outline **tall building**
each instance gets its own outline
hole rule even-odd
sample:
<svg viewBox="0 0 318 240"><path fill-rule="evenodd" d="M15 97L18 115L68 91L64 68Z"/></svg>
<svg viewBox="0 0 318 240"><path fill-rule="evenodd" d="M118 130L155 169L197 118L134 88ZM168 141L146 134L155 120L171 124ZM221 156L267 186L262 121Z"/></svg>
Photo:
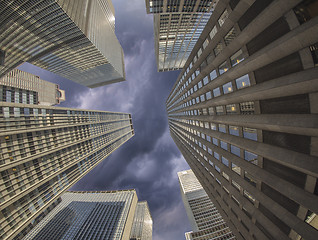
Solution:
<svg viewBox="0 0 318 240"><path fill-rule="evenodd" d="M152 233L153 223L152 219L148 205L146 201L140 201L142 202L138 202L135 213L132 227L130 236L130 240L152 240Z"/></svg>
<svg viewBox="0 0 318 240"><path fill-rule="evenodd" d="M49 207L57 201L61 194L75 183L119 147L134 135L134 131L130 114L65 108L4 102L0 102L0 239L22 238L32 227L32 223Z"/></svg>
<svg viewBox="0 0 318 240"><path fill-rule="evenodd" d="M123 51L115 35L115 18L114 9L111 0L41 0L37 1L27 0L23 1L13 0L2 0L0 3L0 20L1 24L0 45L0 78L24 62L28 62L46 70L50 71L75 82L88 87L96 87L125 80L125 73L124 66Z"/></svg>
<svg viewBox="0 0 318 240"><path fill-rule="evenodd" d="M154 28L155 50L158 71L180 70L186 62L196 42L199 38L202 31L212 13L215 6L219 0L145 0L147 13L150 14L154 14Z"/></svg>
<svg viewBox="0 0 318 240"><path fill-rule="evenodd" d="M198 180L191 169L186 171L178 172L178 176L182 198L190 223L193 231L185 234L187 240L197 240L208 239L221 240L225 239L229 240L231 239L235 239L235 237L212 202L209 198L202 186Z"/></svg>
<svg viewBox="0 0 318 240"><path fill-rule="evenodd" d="M318 239L318 225L312 220L318 212L318 163L318 80L318 0L294 0L290 1L278 0L224 0L219 2L179 76L166 102L171 136L210 198L232 230L240 233L235 235L239 239Z"/></svg>
<svg viewBox="0 0 318 240"><path fill-rule="evenodd" d="M61 239L69 240L67 239L100 240L104 239L111 240L125 240L129 239L133 222L138 199L135 190L123 190L119 191L107 191L85 192L67 192L62 195L60 203L38 224L23 239L25 240Z"/></svg>
<svg viewBox="0 0 318 240"><path fill-rule="evenodd" d="M59 104L61 102L65 101L65 91L60 89L58 85L41 79L37 76L17 69L15 69L0 79L0 101L9 102L23 103L28 104L53 105Z"/></svg>

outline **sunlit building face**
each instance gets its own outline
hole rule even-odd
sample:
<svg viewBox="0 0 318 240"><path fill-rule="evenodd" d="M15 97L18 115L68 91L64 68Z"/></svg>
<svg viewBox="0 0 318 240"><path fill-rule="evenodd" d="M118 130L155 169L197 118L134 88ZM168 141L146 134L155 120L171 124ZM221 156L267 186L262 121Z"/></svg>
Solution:
<svg viewBox="0 0 318 240"><path fill-rule="evenodd" d="M26 61L39 67L57 74L82 85L89 87L96 87L125 80L125 74L123 54L123 50L116 37L115 31L114 9L111 0L88 0L82 1L68 0L64 1L60 0L56 1L52 0L30 1L9 1L5 0L0 2L0 14L2 21L0 39L0 78Z"/></svg>
<svg viewBox="0 0 318 240"><path fill-rule="evenodd" d="M22 103L0 102L0 180L0 228L2 239L20 239L42 219L54 206L58 204L60 195L75 183L134 135L132 123L130 114L110 112L85 110L26 104Z"/></svg>

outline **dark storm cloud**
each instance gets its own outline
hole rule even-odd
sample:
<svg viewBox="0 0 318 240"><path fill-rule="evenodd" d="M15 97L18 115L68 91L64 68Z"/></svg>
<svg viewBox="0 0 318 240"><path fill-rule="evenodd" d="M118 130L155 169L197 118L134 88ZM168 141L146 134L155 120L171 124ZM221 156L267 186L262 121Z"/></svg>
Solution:
<svg viewBox="0 0 318 240"><path fill-rule="evenodd" d="M177 171L185 170L189 168L179 151L170 137L165 107L165 102L177 77L180 72L157 73L156 68L153 34L153 16L146 13L144 0L113 0L116 11L116 34L124 50L125 58L126 81L93 89L89 89L34 67L29 71L34 71L44 79L60 84L60 88L66 90L67 102L63 106L79 108L132 113L135 136L117 150L75 185L71 190L108 190L136 188L139 199L148 201L154 222L154 240L185 240L184 233L190 229L181 198L177 175ZM22 69L31 67L28 65L23 65Z"/></svg>

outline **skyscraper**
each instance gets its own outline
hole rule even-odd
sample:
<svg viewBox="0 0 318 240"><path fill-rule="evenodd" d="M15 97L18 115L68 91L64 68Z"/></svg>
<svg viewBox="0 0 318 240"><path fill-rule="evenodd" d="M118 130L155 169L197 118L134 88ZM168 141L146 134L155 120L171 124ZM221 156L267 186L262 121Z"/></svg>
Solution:
<svg viewBox="0 0 318 240"><path fill-rule="evenodd" d="M135 212L137 205L138 198L135 190L122 190L120 191L107 191L85 192L67 192L62 195L60 203L24 238L24 240L63 239L80 239L87 240L91 239L96 240L100 239L115 240L125 240L129 239L130 234L133 223Z"/></svg>
<svg viewBox="0 0 318 240"><path fill-rule="evenodd" d="M191 225L193 231L185 234L187 240L211 239L220 240L225 239L229 240L235 238L234 234L233 234L204 190L202 186L195 176L192 170L188 170L186 171L178 172L178 177L180 185L181 194L184 205Z"/></svg>
<svg viewBox="0 0 318 240"><path fill-rule="evenodd" d="M0 102L0 233L1 239L12 239L20 233L19 238L25 234L32 226L32 222L46 209L56 202L62 193L95 167L110 154L134 135L132 123L130 114L65 108L4 102Z"/></svg>
<svg viewBox="0 0 318 240"><path fill-rule="evenodd" d="M134 218L130 236L130 240L152 240L152 231L153 223L152 219L147 202L145 201L141 201L143 202L138 202L135 213Z"/></svg>
<svg viewBox="0 0 318 240"><path fill-rule="evenodd" d="M212 13L215 6L219 0L167 0L145 0L147 13L154 14L154 28L155 50L158 71L162 71L177 70L182 68L187 60L191 52L203 29Z"/></svg>
<svg viewBox="0 0 318 240"><path fill-rule="evenodd" d="M28 104L53 105L59 104L60 102L65 101L65 91L60 89L58 85L41 79L37 76L17 69L15 69L0 79L0 101L9 102L23 103Z"/></svg>
<svg viewBox="0 0 318 240"><path fill-rule="evenodd" d="M226 222L235 226L237 239L318 239L318 228L311 219L315 218L318 211L318 164L318 107L318 80L318 44L318 2L313 0L306 1L260 0L250 2L233 0L219 2L177 80L166 102L171 135L180 150L198 179Z"/></svg>
<svg viewBox="0 0 318 240"><path fill-rule="evenodd" d="M125 73L124 66L123 51L115 35L115 18L114 9L111 0L85 0L81 1L71 0L44 0L36 1L28 0L24 1L12 0L2 0L0 3L0 20L1 24L0 45L0 78L18 66L25 62L30 63L78 83L88 87L96 87L125 80Z"/></svg>

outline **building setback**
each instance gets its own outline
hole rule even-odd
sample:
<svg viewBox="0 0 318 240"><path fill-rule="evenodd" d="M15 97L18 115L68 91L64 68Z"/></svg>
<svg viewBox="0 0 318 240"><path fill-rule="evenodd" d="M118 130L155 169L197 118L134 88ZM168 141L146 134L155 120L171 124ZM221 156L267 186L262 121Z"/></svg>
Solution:
<svg viewBox="0 0 318 240"><path fill-rule="evenodd" d="M134 135L132 123L130 114L110 112L74 109L16 103L0 102L0 239L20 239L47 213L46 209L56 205L61 194L96 166L110 154Z"/></svg>
<svg viewBox="0 0 318 240"><path fill-rule="evenodd" d="M189 240L199 240L208 239L221 240L225 239L229 240L231 239L235 240L235 237L212 202L209 198L202 186L198 180L191 169L186 171L178 172L178 176L180 187L182 199L190 222L192 228L192 232L185 233L186 239Z"/></svg>
<svg viewBox="0 0 318 240"><path fill-rule="evenodd" d="M166 102L171 136L208 195L238 239L318 239L317 225L315 219L318 212L318 186L317 182L318 172L318 78L318 1L285 0L225 0L219 2L214 11L178 78Z"/></svg>
<svg viewBox="0 0 318 240"><path fill-rule="evenodd" d="M115 18L114 9L111 0L44 0L36 1L28 0L24 1L12 0L4 0L0 2L0 20L1 24L0 45L0 78L21 64L27 62L71 80L82 85L92 88L125 80L125 73L124 66L123 51L115 35Z"/></svg>
<svg viewBox="0 0 318 240"><path fill-rule="evenodd" d="M154 14L154 28L155 50L158 71L178 70L182 68L187 60L194 46L213 11L214 7L219 0L198 0L194 1L184 0L173 1L161 0L145 0L147 13L150 14Z"/></svg>
<svg viewBox="0 0 318 240"><path fill-rule="evenodd" d="M138 202L135 213L132 227L130 236L130 240L152 240L152 235L153 223L152 219L148 205L146 201L141 201L143 202Z"/></svg>
<svg viewBox="0 0 318 240"><path fill-rule="evenodd" d="M138 198L135 190L122 190L120 191L108 191L86 192L67 192L62 195L60 203L24 238L24 240L63 239L67 240L70 239L84 240L91 239L96 240L100 239L115 240L125 240L129 238L137 205Z"/></svg>
<svg viewBox="0 0 318 240"><path fill-rule="evenodd" d="M41 79L37 76L17 69L15 69L0 79L0 101L7 102L12 102L29 104L50 105L55 105L61 102L65 101L65 90L60 90L58 85Z"/></svg>

